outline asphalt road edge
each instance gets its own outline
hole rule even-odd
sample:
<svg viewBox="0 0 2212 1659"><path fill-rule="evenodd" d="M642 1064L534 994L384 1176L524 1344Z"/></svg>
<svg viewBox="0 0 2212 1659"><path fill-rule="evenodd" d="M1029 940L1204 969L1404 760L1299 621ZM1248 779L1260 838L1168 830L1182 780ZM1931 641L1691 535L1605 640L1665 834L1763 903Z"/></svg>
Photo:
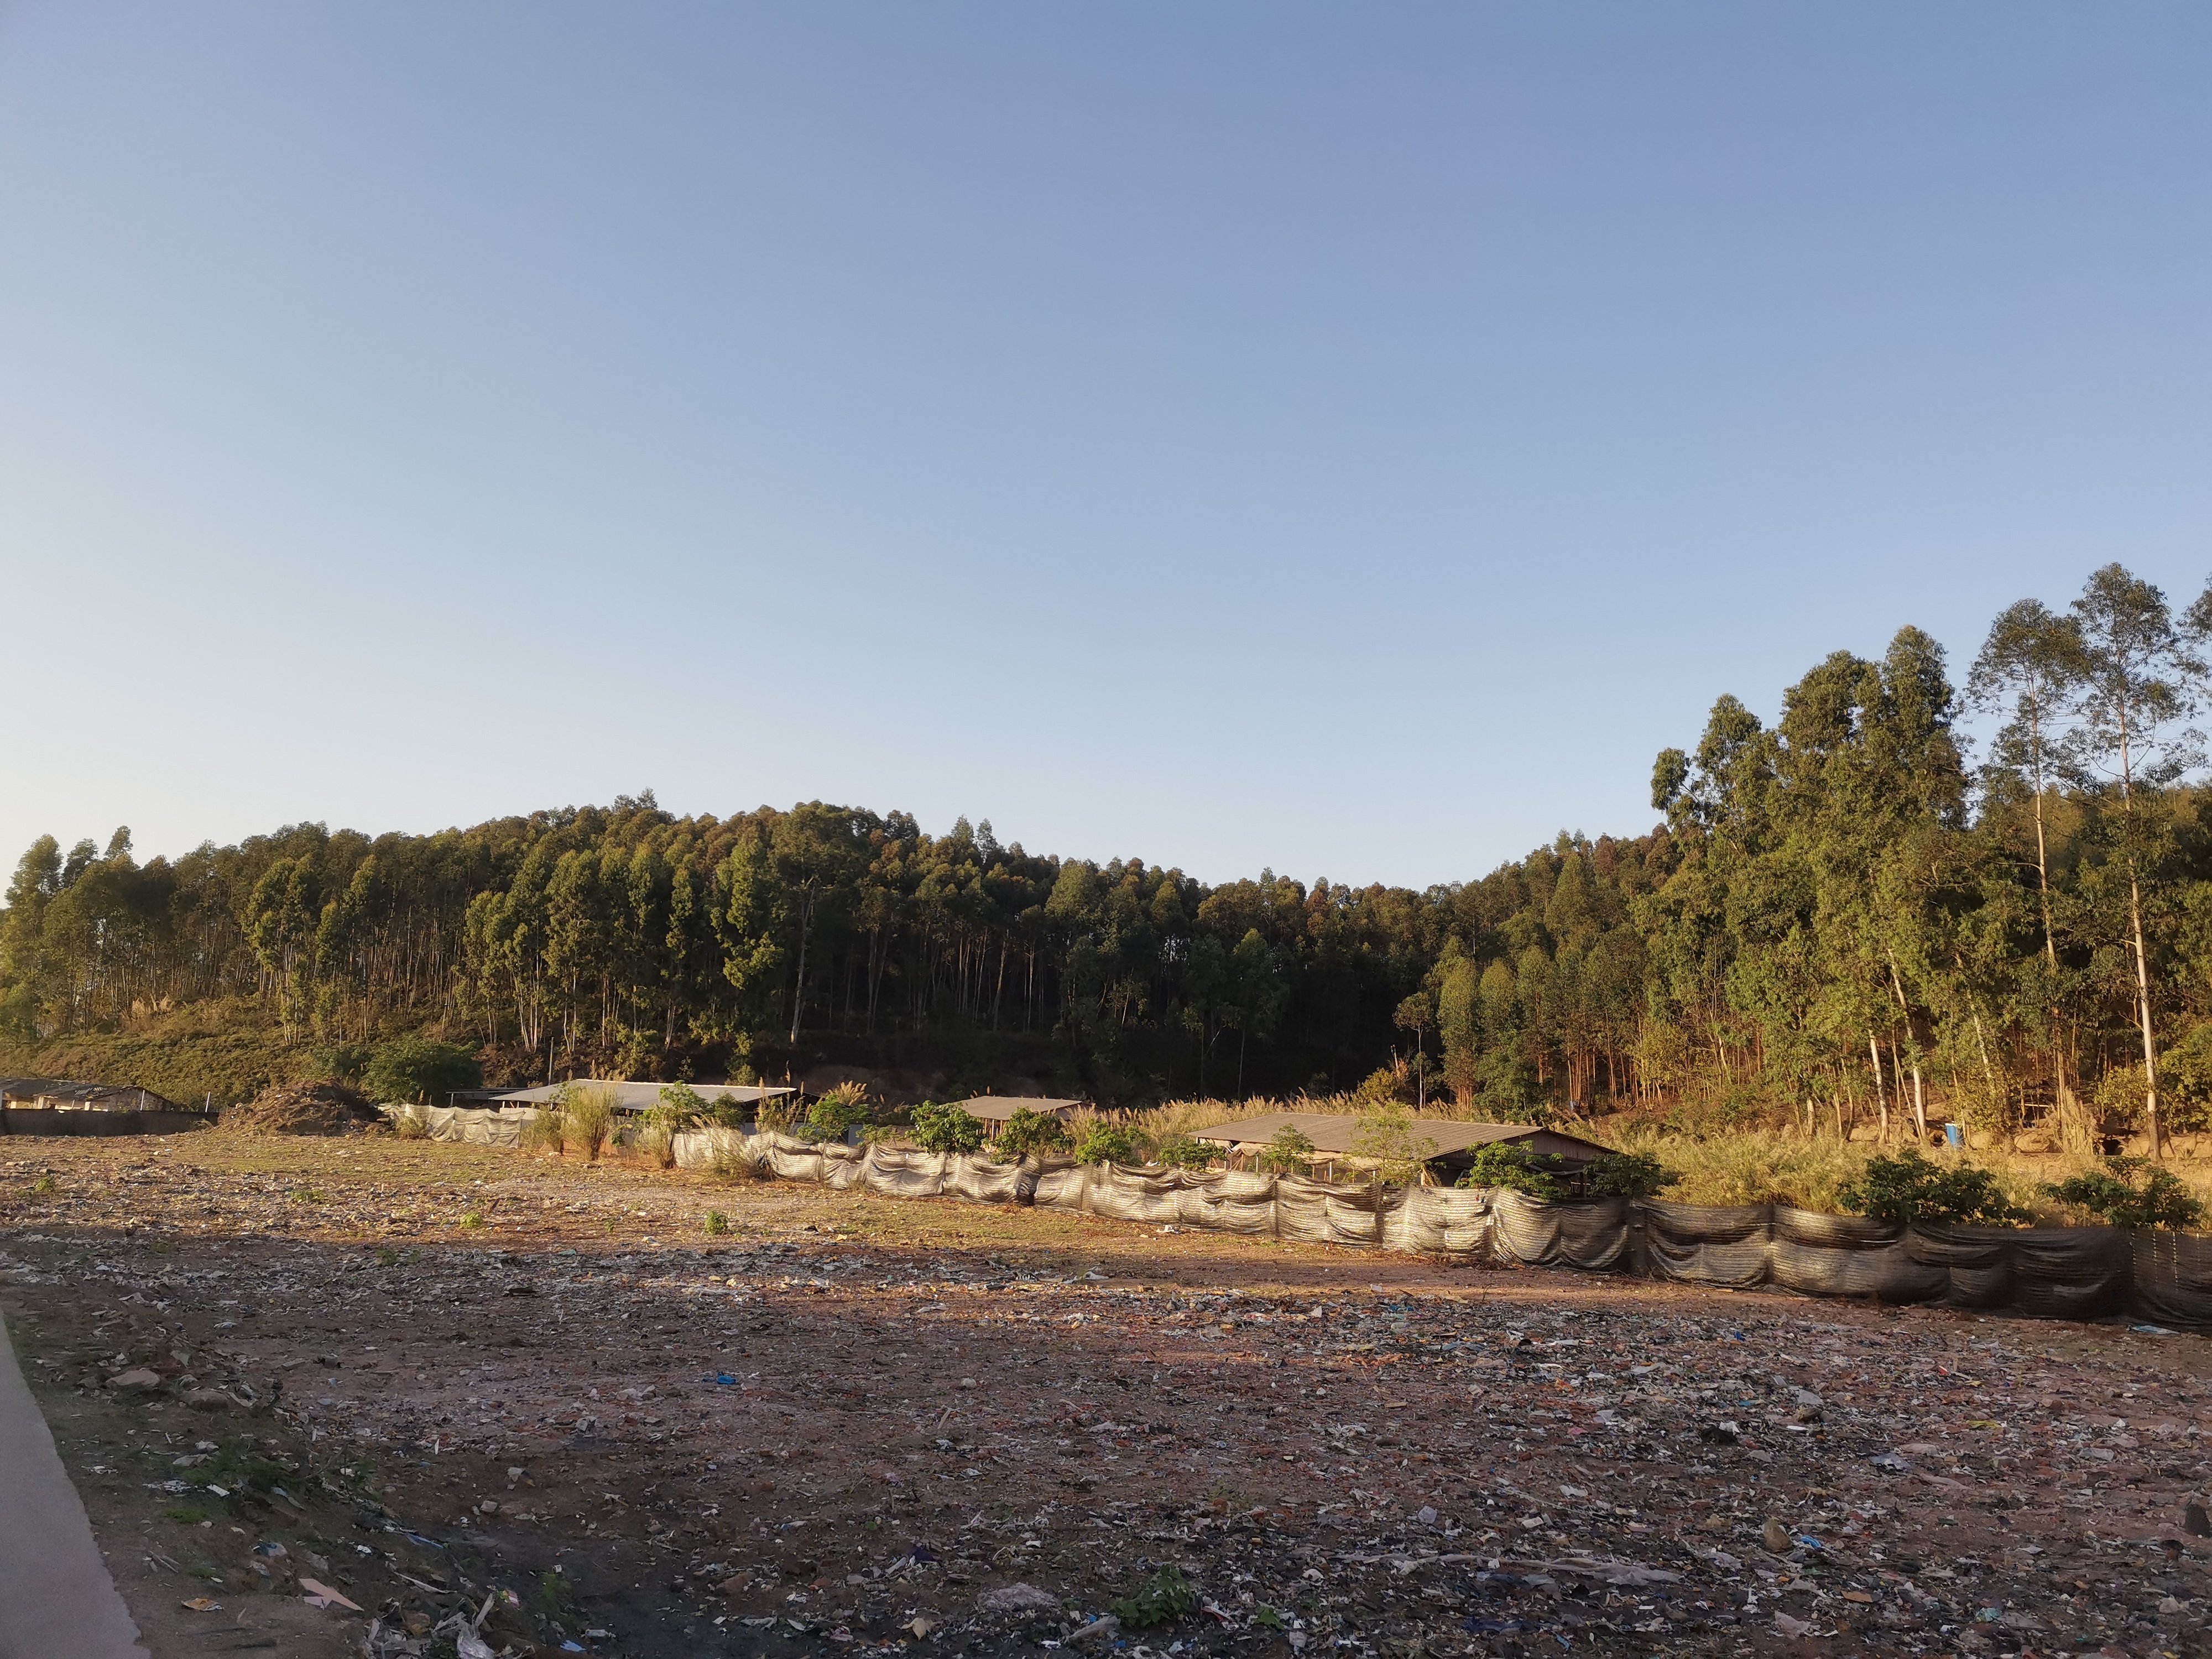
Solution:
<svg viewBox="0 0 2212 1659"><path fill-rule="evenodd" d="M53 1437L21 1374L3 1320L0 1320L0 1534L7 1541L0 1552L0 1659L147 1659L137 1626L114 1585L94 1539L85 1508L59 1457Z"/></svg>

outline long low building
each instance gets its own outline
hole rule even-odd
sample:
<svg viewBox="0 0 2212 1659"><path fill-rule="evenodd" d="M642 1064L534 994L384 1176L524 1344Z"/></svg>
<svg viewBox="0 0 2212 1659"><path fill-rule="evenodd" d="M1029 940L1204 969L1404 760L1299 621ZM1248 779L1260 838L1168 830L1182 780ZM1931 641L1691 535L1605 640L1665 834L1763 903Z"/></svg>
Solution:
<svg viewBox="0 0 2212 1659"><path fill-rule="evenodd" d="M0 1100L8 1109L119 1112L176 1112L191 1110L142 1087L50 1078L0 1078Z"/></svg>
<svg viewBox="0 0 2212 1659"><path fill-rule="evenodd" d="M448 1104L493 1109L538 1109L571 1091L594 1090L611 1094L616 1110L641 1114L661 1104L661 1090L671 1085L653 1081L577 1079L570 1082L514 1090L473 1090L452 1091ZM738 1106L756 1107L763 1101L796 1093L792 1087L695 1083L687 1085L710 1107L726 1102Z"/></svg>
<svg viewBox="0 0 2212 1659"><path fill-rule="evenodd" d="M1480 1147L1497 1144L1515 1145L1534 1155L1557 1160L1561 1170L1571 1176L1611 1151L1599 1144L1536 1125L1479 1122L1417 1116L1410 1121L1414 1135L1433 1149L1425 1162L1439 1172L1455 1175L1467 1168ZM1233 1163L1240 1154L1255 1155L1285 1128L1296 1128L1313 1145L1309 1162L1317 1177L1332 1179L1342 1166L1358 1166L1353 1151L1364 1119L1357 1115L1279 1112L1197 1129L1194 1133L1203 1143L1226 1147Z"/></svg>

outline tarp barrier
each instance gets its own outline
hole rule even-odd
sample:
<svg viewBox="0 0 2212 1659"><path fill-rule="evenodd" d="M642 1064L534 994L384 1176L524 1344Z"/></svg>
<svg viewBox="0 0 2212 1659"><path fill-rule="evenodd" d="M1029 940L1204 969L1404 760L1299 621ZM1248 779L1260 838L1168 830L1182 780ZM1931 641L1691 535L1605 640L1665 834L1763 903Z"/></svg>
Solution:
<svg viewBox="0 0 2212 1659"><path fill-rule="evenodd" d="M1031 1194L1031 1201L1036 1206L1079 1212L1085 1210L1094 1166L1064 1164L1048 1164L1040 1168Z"/></svg>
<svg viewBox="0 0 2212 1659"><path fill-rule="evenodd" d="M1022 1166L1019 1163L997 1162L976 1154L963 1153L948 1156L943 1185L944 1194L980 1202L1012 1203L1019 1201Z"/></svg>
<svg viewBox="0 0 2212 1659"><path fill-rule="evenodd" d="M940 1196L945 1191L946 1154L871 1146L863 1164L865 1186L871 1191L888 1196L905 1198L928 1198Z"/></svg>
<svg viewBox="0 0 2212 1659"><path fill-rule="evenodd" d="M1765 1282L1770 1270L1771 1206L1694 1206L1647 1200L1641 1206L1645 1223L1649 1270L1654 1277L1736 1288L1750 1288Z"/></svg>
<svg viewBox="0 0 2212 1659"><path fill-rule="evenodd" d="M1914 1303L1942 1297L1949 1284L1947 1275L1915 1257L1904 1228L1870 1218L1844 1216L1777 1205L1771 1209L1769 1256L1771 1281L1801 1293L1870 1297L1893 1304Z"/></svg>
<svg viewBox="0 0 2212 1659"><path fill-rule="evenodd" d="M2151 1320L2166 1326L2201 1328L2212 1327L2212 1239L2153 1230L2138 1231L2130 1241L2130 1272L2134 1305Z"/></svg>
<svg viewBox="0 0 2212 1659"><path fill-rule="evenodd" d="M1703 1206L1612 1198L1546 1202L1512 1190L1327 1183L1299 1176L1073 1164L1064 1158L1006 1163L979 1155L811 1143L787 1136L714 1128L675 1137L675 1160L681 1168L736 1170L903 1198L951 1197L1090 1213L1109 1218L1322 1244L1379 1248L1523 1265L1639 1273L1686 1283L1747 1290L1770 1284L1803 1294L2008 1310L2035 1316L2087 1319L2131 1309L2164 1325L2212 1329L2212 1239L2149 1230L1911 1227L1782 1206ZM465 1109L416 1109L434 1139L516 1146L527 1115Z"/></svg>
<svg viewBox="0 0 2212 1659"><path fill-rule="evenodd" d="M1629 1241L1628 1200L1614 1198L1560 1203L1547 1202L1511 1189L1498 1189L1491 1194L1496 1251L1500 1258L1534 1266L1565 1266L1589 1271L1608 1271L1621 1262Z"/></svg>
<svg viewBox="0 0 2212 1659"><path fill-rule="evenodd" d="M1382 1243L1381 1214L1383 1195L1393 1190L1370 1185L1356 1186L1326 1183L1293 1176L1281 1176L1276 1184L1276 1236L1281 1239L1304 1243L1369 1246Z"/></svg>
<svg viewBox="0 0 2212 1659"><path fill-rule="evenodd" d="M1486 1189L1416 1187L1402 1189L1400 1201L1389 1208L1382 1217L1382 1242L1385 1249L1425 1253L1457 1254L1487 1259L1493 1249L1492 1193Z"/></svg>

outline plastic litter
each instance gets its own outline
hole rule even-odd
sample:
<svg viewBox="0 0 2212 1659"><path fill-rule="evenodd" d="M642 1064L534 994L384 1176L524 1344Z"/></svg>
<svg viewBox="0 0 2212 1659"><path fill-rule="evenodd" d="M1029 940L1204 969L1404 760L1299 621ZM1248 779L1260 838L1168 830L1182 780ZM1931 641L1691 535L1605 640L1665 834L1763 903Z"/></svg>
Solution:
<svg viewBox="0 0 2212 1659"><path fill-rule="evenodd" d="M312 1577L303 1576L297 1582L309 1604L322 1607L337 1605L356 1613L363 1610L343 1593Z"/></svg>

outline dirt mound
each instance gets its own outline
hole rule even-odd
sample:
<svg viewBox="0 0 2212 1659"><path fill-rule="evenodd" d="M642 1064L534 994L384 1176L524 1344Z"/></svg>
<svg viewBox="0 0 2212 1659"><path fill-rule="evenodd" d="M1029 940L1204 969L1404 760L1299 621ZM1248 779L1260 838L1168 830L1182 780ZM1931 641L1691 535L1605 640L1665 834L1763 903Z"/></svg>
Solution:
<svg viewBox="0 0 2212 1659"><path fill-rule="evenodd" d="M224 1124L264 1133L300 1135L332 1135L356 1133L383 1124L386 1121L368 1096L343 1084L319 1082L273 1085L250 1101L230 1109L223 1116Z"/></svg>

